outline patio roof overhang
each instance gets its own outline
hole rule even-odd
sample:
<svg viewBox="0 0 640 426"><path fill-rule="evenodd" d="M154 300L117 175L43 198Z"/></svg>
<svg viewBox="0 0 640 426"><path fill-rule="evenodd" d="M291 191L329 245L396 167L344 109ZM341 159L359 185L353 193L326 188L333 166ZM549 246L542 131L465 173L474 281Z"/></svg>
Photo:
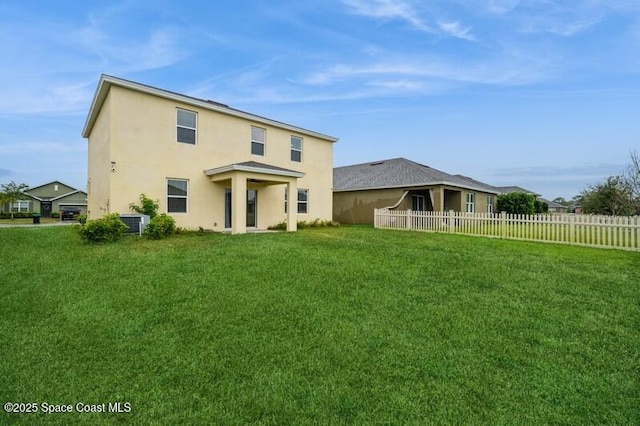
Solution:
<svg viewBox="0 0 640 426"><path fill-rule="evenodd" d="M215 168L204 170L205 175L213 177L227 174L230 172L245 172L254 174L265 175L266 180L271 180L272 177L297 178L301 178L305 176L305 173L279 167L252 161L247 162L237 163Z"/></svg>

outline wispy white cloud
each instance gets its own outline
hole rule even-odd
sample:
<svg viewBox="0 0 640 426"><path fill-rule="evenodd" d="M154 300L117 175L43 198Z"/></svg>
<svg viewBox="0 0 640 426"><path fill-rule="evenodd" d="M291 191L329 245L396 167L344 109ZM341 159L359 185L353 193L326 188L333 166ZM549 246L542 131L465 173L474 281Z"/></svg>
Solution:
<svg viewBox="0 0 640 426"><path fill-rule="evenodd" d="M476 41L475 35L472 35L470 26L463 26L459 21L442 19L434 21L432 15L434 11L429 14L421 13L408 0L342 0L346 5L350 6L354 13L359 15L386 20L400 20L408 23L414 28L432 34L449 36L469 41Z"/></svg>
<svg viewBox="0 0 640 426"><path fill-rule="evenodd" d="M505 14L513 10L520 4L520 0L486 0L485 6L488 11L492 13L499 14Z"/></svg>
<svg viewBox="0 0 640 426"><path fill-rule="evenodd" d="M159 26L133 32L126 24L124 30L119 29L128 19L126 11L122 7L115 12L107 13L105 17L96 20L90 13L82 26L62 19L45 19L34 15L22 16L23 21L18 24L0 20L5 29L0 37L0 68L13 70L4 78L0 78L0 114L61 113L86 111L94 91L98 76L104 72L122 75L169 66L181 61L189 52L185 47L183 31L171 26Z"/></svg>
<svg viewBox="0 0 640 426"><path fill-rule="evenodd" d="M539 58L520 56L515 51L508 57L497 60L491 59L484 61L470 62L448 61L437 58L395 58L382 62L378 62L361 65L350 65L342 64L333 66L326 70L316 72L309 75L302 80L305 84L314 85L327 85L347 81L353 81L379 76L414 77L464 83L507 85L518 85L545 80L550 76L551 71L545 60Z"/></svg>
<svg viewBox="0 0 640 426"><path fill-rule="evenodd" d="M396 19L405 21L417 29L424 31L431 31L431 28L425 24L419 15L408 2L401 0L344 0L342 1L353 9L354 13L366 16L391 20Z"/></svg>
<svg viewBox="0 0 640 426"><path fill-rule="evenodd" d="M476 40L475 36L471 32L471 27L462 27L458 21L453 21L449 22L443 21L438 23L440 29L449 35L458 38L470 41L474 41Z"/></svg>

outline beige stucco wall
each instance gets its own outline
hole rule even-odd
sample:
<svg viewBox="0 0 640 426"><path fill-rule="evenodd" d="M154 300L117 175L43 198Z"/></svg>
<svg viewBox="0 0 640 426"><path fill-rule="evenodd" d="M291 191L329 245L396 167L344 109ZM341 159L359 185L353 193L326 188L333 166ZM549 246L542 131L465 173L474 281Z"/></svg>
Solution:
<svg viewBox="0 0 640 426"><path fill-rule="evenodd" d="M88 140L88 170L87 193L87 214L90 219L96 219L101 217L109 212L110 199L111 157L110 151L111 131L112 124L111 123L111 94L106 97Z"/></svg>
<svg viewBox="0 0 640 426"><path fill-rule="evenodd" d="M110 212L130 213L129 204L137 201L141 193L159 201L159 212L167 212L167 178L188 180L188 200L187 213L171 213L178 226L190 228L202 227L219 231L224 229L224 183L213 183L204 170L247 161L254 161L305 173L305 177L298 179L298 188L309 190L308 214L298 216L299 220L323 219L328 221L332 216L332 184L333 144L325 140L218 112L179 103L173 100L153 96L113 85L89 137L89 209L91 218L102 217L107 206ZM284 204L285 184L268 185L248 183L248 189L258 189L258 228L265 228L285 219ZM182 108L197 113L197 141L195 145L176 142L176 108ZM251 124L266 129L265 156L251 155ZM302 163L290 161L290 135L300 136L303 140ZM110 161L116 162L115 171L111 171Z"/></svg>

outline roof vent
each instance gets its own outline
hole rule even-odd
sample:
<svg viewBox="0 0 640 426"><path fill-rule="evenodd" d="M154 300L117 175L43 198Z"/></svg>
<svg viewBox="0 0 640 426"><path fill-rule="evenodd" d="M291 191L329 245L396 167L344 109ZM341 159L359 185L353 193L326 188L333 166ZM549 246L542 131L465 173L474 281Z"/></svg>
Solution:
<svg viewBox="0 0 640 426"><path fill-rule="evenodd" d="M374 166L383 164L384 162L385 161L382 161L378 162L370 163L370 166Z"/></svg>

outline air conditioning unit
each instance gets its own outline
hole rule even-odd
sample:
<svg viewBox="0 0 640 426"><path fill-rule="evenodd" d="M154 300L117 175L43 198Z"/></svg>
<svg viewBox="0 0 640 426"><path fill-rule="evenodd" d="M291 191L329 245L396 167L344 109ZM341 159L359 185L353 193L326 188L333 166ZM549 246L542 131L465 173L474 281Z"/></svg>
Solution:
<svg viewBox="0 0 640 426"><path fill-rule="evenodd" d="M142 235L145 228L148 224L150 220L150 215L134 214L120 214L120 219L127 225L128 229L125 234L133 234Z"/></svg>

